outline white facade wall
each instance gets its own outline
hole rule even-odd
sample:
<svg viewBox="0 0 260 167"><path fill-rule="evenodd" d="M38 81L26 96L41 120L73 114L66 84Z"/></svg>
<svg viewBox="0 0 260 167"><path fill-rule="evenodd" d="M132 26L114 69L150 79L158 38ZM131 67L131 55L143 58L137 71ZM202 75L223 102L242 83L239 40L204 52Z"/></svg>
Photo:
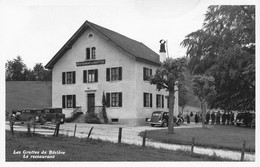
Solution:
<svg viewBox="0 0 260 167"><path fill-rule="evenodd" d="M55 65L52 70L52 101L53 107L62 107L62 95L76 95L76 106L81 106L84 113L87 111L87 93L95 93L95 106L102 106L102 97L103 93L112 92L122 92L122 107L111 107L107 108L107 112L109 119L114 118L118 118L120 123L140 124L145 122L145 118L150 118L152 111L161 110L168 111L167 106L167 100L164 98L164 109L156 109L156 94L168 95L168 92L162 91L157 91L155 85L150 85L149 81L143 81L143 67L151 68L154 75L157 67L155 66L135 60L135 57L127 53L110 41L91 30L88 28L74 44L71 49L66 52ZM86 60L86 47L96 47L96 60L105 59L105 64L82 66L76 66L76 62L82 62ZM106 81L106 68L111 68L114 67L122 67L122 81ZM98 69L98 83L83 83L83 70L91 70L94 69ZM62 84L62 72L68 72L71 71L76 71L76 84ZM143 92L152 93L153 95L153 108L143 108ZM73 109L62 109L68 118L73 110ZM88 36L91 32L94 36L91 40Z"/></svg>

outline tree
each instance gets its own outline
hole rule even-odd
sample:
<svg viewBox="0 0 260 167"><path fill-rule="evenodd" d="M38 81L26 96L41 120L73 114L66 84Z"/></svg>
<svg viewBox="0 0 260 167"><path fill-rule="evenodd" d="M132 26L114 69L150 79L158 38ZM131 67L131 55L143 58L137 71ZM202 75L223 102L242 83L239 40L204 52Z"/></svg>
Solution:
<svg viewBox="0 0 260 167"><path fill-rule="evenodd" d="M13 59L13 61L7 61L6 65L5 63L6 76L6 80L9 81L22 81L26 80L26 77L25 72L27 68L25 64L24 64L22 59L18 54L17 58Z"/></svg>
<svg viewBox="0 0 260 167"><path fill-rule="evenodd" d="M204 121L205 119L206 110L206 106L205 105L208 99L212 98L212 96L216 94L215 90L214 81L214 77L210 76L200 75L195 75L193 78L193 83L192 88L195 96L197 96L200 101L200 103L202 114L202 127L205 127Z"/></svg>
<svg viewBox="0 0 260 167"><path fill-rule="evenodd" d="M188 101L188 96L187 98L188 90L182 83L179 87L179 103L178 101L179 105L179 107L180 105L182 109L182 113L183 115L183 110L186 105Z"/></svg>
<svg viewBox="0 0 260 167"><path fill-rule="evenodd" d="M169 113L168 128L168 132L169 134L173 134L174 133L173 122L173 117L174 101L175 97L174 94L176 90L176 86L179 86L178 80L183 76L182 72L184 71L184 68L186 64L186 59L184 58L173 59L171 58L167 58L162 64L159 69L158 68L154 76L151 76L150 81L150 83L156 85L157 89L157 90L166 89L168 92L169 90Z"/></svg>
<svg viewBox="0 0 260 167"><path fill-rule="evenodd" d="M33 69L33 70L30 69L24 64L22 59L21 56L17 56L17 58L16 58L11 61L8 60L6 64L5 63L6 77L6 81L51 81L52 74L50 70L46 70L43 66L42 63L36 63L36 64Z"/></svg>
<svg viewBox="0 0 260 167"><path fill-rule="evenodd" d="M217 96L212 97L212 98L209 102L209 106L223 109L227 108L235 110L250 109L255 109L255 31L255 6L250 6L246 5L240 6L222 6L209 6L205 18L204 23L202 28L187 35L180 45L187 47L187 55L189 59L188 67L193 74L204 74L213 76L216 80L215 84L216 88Z"/></svg>
<svg viewBox="0 0 260 167"><path fill-rule="evenodd" d="M51 81L51 72L50 70L46 70L43 66L42 63L36 63L32 71L36 81Z"/></svg>

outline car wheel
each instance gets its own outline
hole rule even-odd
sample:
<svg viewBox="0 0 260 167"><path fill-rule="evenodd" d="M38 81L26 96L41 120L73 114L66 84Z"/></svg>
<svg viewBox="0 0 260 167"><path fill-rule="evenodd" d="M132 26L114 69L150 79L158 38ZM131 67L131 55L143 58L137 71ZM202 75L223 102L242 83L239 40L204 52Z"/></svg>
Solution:
<svg viewBox="0 0 260 167"><path fill-rule="evenodd" d="M164 121L162 125L163 127L167 127L167 125L168 127L167 122Z"/></svg>

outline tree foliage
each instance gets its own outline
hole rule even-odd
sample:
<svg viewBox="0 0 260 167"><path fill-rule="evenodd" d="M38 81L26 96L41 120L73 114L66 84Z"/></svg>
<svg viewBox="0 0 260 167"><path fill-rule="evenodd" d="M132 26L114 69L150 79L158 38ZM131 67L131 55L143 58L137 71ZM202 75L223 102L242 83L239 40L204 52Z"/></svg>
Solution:
<svg viewBox="0 0 260 167"><path fill-rule="evenodd" d="M174 94L176 90L177 92L176 87L180 86L179 85L178 80L182 78L183 76L183 72L185 68L186 63L186 59L184 58L173 59L171 58L167 58L162 64L159 69L158 68L154 76L151 76L150 81L150 83L156 85L157 89L159 90L164 89L168 91L169 91L169 112L168 129L168 133L172 134L173 132L174 134L173 123L173 119L174 99Z"/></svg>
<svg viewBox="0 0 260 167"><path fill-rule="evenodd" d="M201 105L202 117L202 125L204 128L204 121L206 110L206 105L205 107L206 102L216 94L214 83L215 83L214 79L215 78L211 76L199 75L195 75L193 78L193 83L192 88L195 96L197 96L200 101Z"/></svg>
<svg viewBox="0 0 260 167"><path fill-rule="evenodd" d="M205 74L214 76L216 82L215 86L216 86L217 95L209 101L210 107L219 107L223 109L231 109L235 110L250 109L254 110L255 102L255 24L255 6L210 6L205 16L205 20L201 29L187 35L180 45L187 47L187 55L189 58L188 68L192 71L193 74Z"/></svg>
<svg viewBox="0 0 260 167"><path fill-rule="evenodd" d="M188 90L185 86L184 84L181 84L179 87L178 93L179 91L178 105L181 106L182 110L182 114L183 114L183 110L187 103L188 103L188 99L187 94L188 96Z"/></svg>
<svg viewBox="0 0 260 167"><path fill-rule="evenodd" d="M6 81L51 81L51 71L49 70L44 69L42 63L36 63L32 70L28 68L27 67L23 62L21 56L16 56L18 57L12 60L11 62L9 59L5 65L6 75Z"/></svg>

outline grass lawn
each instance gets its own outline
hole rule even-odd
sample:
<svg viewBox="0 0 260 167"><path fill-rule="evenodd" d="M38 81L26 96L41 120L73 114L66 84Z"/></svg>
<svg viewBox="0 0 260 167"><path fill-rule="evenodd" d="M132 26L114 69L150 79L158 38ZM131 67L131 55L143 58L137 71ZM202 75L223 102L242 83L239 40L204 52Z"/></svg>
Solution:
<svg viewBox="0 0 260 167"><path fill-rule="evenodd" d="M103 141L99 140L89 140L70 137L63 136L55 137L46 137L38 135L29 138L25 132L16 132L14 136L11 135L9 131L6 131L6 161L227 161L229 160L215 156L211 156L195 154L194 153L177 150L178 151L173 151L148 147L143 149L139 146L123 144L117 144ZM50 150L65 154L56 154L54 158L30 158L32 156L42 155L51 156L49 153L49 149ZM46 151L46 154L42 154L41 155L42 151ZM25 158L27 154L28 158ZM35 152L28 152L33 151Z"/></svg>
<svg viewBox="0 0 260 167"><path fill-rule="evenodd" d="M168 134L168 129L147 131L147 138L152 139L155 141L159 141L164 143L183 144L191 144L192 137L195 137L195 145L208 147L215 148L227 149L236 150L241 150L244 139L246 142L246 151L251 152L255 152L255 129L253 129L242 127L238 127L231 125L219 125L211 126L211 125L207 128L174 128L174 134ZM190 126L188 125L180 125L183 126ZM142 136L143 131L140 135Z"/></svg>

